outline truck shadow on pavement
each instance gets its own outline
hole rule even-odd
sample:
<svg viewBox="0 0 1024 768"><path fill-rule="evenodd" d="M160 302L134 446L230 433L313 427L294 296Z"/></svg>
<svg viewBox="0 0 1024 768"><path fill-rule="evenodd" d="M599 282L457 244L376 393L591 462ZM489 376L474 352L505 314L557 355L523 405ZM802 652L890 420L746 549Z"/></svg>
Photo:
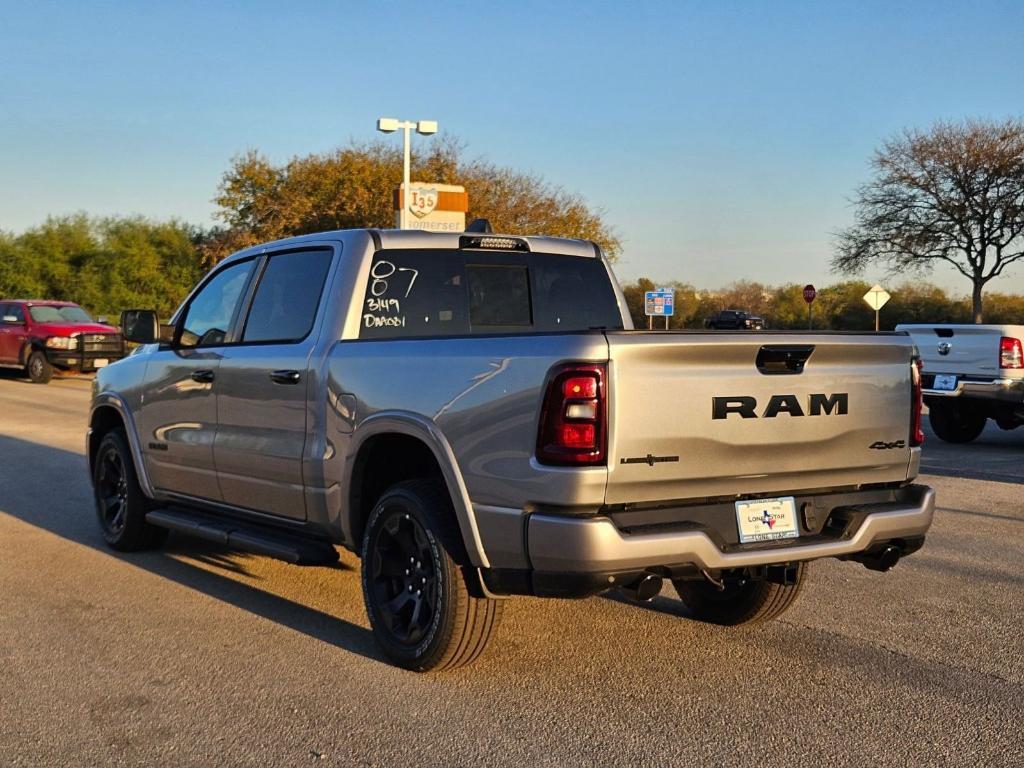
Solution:
<svg viewBox="0 0 1024 768"><path fill-rule="evenodd" d="M216 573L178 558L185 557L250 578L255 578L245 567L245 554L207 542L171 535L161 550L136 553L117 553L105 545L96 522L84 457L74 452L0 435L0 456L7 457L0 465L0 511L69 541L92 548L114 559L136 567L349 652L382 662L369 630L346 620ZM53 478L63 478L59 484Z"/></svg>

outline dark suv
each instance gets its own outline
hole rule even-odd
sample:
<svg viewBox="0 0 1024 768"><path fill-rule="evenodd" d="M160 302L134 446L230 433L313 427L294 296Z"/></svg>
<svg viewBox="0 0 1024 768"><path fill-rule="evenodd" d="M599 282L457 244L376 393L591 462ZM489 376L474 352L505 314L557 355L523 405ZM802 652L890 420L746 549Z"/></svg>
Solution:
<svg viewBox="0 0 1024 768"><path fill-rule="evenodd" d="M722 310L705 321L705 327L714 330L762 330L766 327L763 318L741 310Z"/></svg>

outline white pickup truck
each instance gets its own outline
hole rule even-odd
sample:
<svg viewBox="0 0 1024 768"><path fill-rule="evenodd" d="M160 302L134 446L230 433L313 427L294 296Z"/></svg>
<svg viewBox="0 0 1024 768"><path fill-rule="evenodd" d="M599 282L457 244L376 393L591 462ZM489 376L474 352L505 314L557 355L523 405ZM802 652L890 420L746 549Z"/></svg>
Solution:
<svg viewBox="0 0 1024 768"><path fill-rule="evenodd" d="M1003 429L1013 429L1024 424L1024 325L963 325L947 324L933 325L901 324L895 330L909 333L917 347L923 363L922 382L931 426L940 439L953 443L968 443L979 437L990 417Z"/></svg>

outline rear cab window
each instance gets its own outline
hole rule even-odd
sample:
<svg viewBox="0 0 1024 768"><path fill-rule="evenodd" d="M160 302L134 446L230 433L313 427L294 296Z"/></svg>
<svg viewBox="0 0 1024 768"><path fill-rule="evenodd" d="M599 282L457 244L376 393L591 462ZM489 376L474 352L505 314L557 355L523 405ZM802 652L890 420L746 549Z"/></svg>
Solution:
<svg viewBox="0 0 1024 768"><path fill-rule="evenodd" d="M494 334L552 332L577 332L600 329L621 330L624 325L604 262L596 258L539 253L391 249L377 252L373 258L361 313L360 339L397 339Z"/></svg>

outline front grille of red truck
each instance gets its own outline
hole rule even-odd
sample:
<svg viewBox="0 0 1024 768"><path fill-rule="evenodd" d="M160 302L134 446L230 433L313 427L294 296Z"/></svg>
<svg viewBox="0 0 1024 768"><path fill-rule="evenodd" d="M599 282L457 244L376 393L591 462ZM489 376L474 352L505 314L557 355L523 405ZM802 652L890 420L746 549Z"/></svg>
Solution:
<svg viewBox="0 0 1024 768"><path fill-rule="evenodd" d="M123 348L123 342L120 334L82 334L79 341L81 350L88 355L102 356L106 354L110 355L111 357L120 356Z"/></svg>

